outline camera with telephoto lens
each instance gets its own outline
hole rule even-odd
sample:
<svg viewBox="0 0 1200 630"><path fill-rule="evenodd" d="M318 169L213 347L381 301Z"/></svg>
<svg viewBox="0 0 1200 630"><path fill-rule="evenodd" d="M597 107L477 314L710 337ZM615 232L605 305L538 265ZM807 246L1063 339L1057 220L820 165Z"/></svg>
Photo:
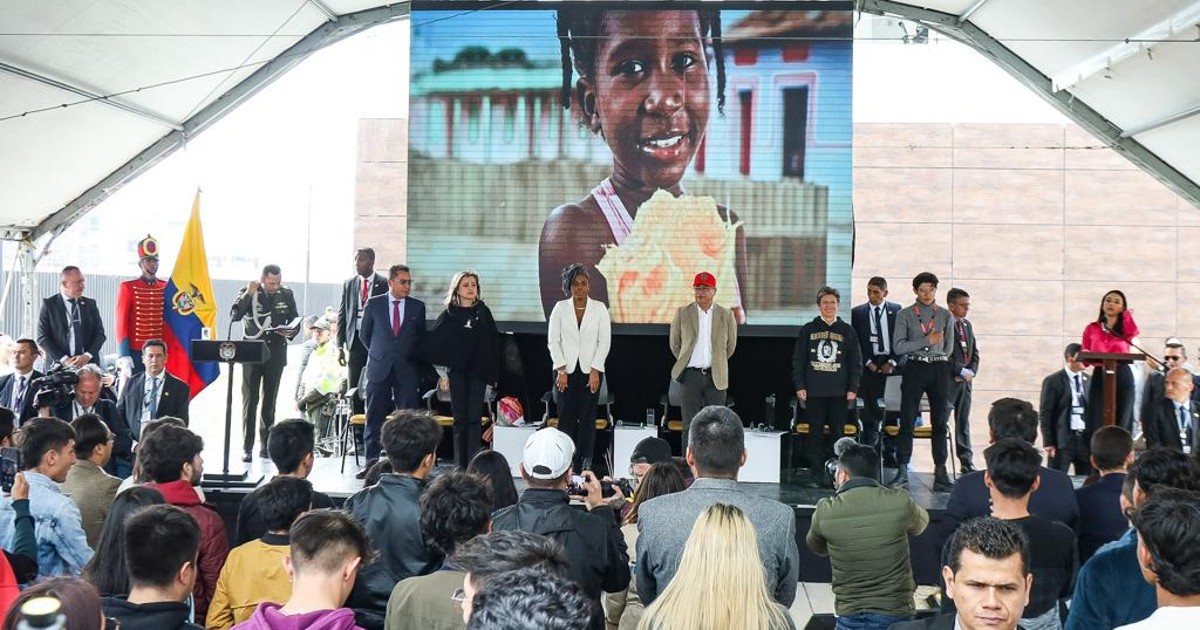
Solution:
<svg viewBox="0 0 1200 630"><path fill-rule="evenodd" d="M62 364L55 364L45 375L30 382L30 386L35 392L35 406L39 408L66 404L74 400L74 387L78 382L79 378L76 370Z"/></svg>

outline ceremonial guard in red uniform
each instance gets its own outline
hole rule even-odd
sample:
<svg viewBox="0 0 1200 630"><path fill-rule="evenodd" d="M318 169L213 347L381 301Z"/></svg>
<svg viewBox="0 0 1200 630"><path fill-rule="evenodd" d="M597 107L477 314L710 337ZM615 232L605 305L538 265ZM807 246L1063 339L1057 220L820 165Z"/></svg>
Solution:
<svg viewBox="0 0 1200 630"><path fill-rule="evenodd" d="M139 265L142 275L138 278L120 283L118 293L116 311L116 328L120 355L131 359L135 376L143 371L142 350L144 342L151 339L162 339L164 326L164 292L167 282L157 278L159 259L157 241L148 234L138 245Z"/></svg>

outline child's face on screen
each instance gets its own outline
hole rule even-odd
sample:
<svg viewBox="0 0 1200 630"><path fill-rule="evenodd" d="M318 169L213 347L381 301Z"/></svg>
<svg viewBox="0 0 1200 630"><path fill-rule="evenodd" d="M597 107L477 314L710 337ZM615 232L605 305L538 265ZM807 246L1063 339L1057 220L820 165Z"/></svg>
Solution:
<svg viewBox="0 0 1200 630"><path fill-rule="evenodd" d="M580 81L589 124L594 132L601 132L613 153L615 173L633 183L656 188L671 188L678 184L704 136L710 107L709 81L705 45L701 36L699 18L695 11L612 11L606 13L597 50L593 79Z"/></svg>

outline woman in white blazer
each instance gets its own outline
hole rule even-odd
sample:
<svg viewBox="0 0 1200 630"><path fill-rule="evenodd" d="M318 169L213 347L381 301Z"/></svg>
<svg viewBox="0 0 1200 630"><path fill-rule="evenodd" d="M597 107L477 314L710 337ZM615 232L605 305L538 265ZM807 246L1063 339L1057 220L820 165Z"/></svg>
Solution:
<svg viewBox="0 0 1200 630"><path fill-rule="evenodd" d="M563 270L563 289L568 298L555 304L549 319L548 345L555 372L554 385L558 392L558 429L571 436L575 444L574 468L577 473L591 469L595 438L594 412L611 340L611 320L606 304L589 298L590 280L582 264L573 264Z"/></svg>

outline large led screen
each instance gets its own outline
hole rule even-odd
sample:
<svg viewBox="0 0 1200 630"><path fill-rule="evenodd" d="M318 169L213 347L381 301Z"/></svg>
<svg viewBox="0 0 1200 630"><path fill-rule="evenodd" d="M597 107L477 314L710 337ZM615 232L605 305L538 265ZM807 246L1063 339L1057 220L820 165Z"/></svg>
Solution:
<svg viewBox="0 0 1200 630"><path fill-rule="evenodd" d="M815 294L823 285L849 289L852 251L852 14L847 3L816 3L428 2L413 3L410 100L407 247L420 295L442 295L453 273L468 268L481 274L481 294L499 321L543 322L556 301L564 299L562 268L577 261L590 269L592 296L608 303L615 324L668 323L678 307L693 300L693 277L703 270L716 276L718 303L734 308L743 324L796 325L816 315Z"/></svg>

